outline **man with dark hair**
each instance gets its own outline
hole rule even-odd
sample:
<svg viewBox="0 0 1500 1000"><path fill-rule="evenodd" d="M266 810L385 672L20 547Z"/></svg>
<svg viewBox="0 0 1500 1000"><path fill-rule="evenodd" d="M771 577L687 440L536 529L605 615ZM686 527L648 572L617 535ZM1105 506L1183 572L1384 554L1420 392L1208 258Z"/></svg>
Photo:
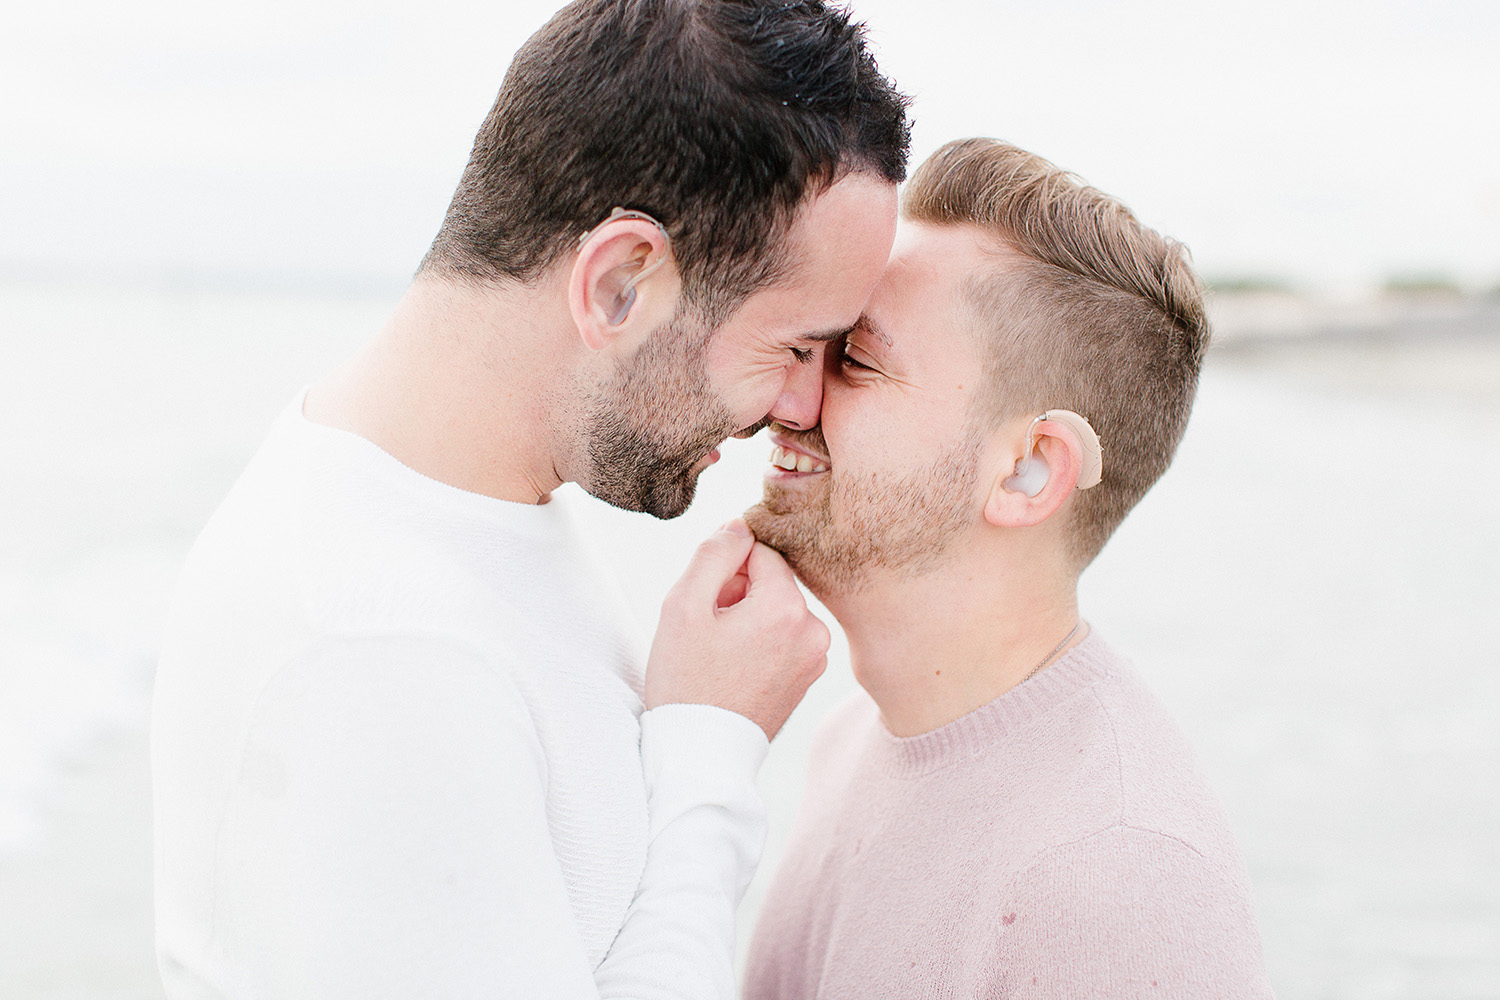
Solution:
<svg viewBox="0 0 1500 1000"><path fill-rule="evenodd" d="M290 406L197 543L185 570L158 673L153 738L157 823L158 948L169 997L729 997L735 908L759 854L764 822L753 779L767 745L824 662L828 630L809 613L787 566L736 520L705 542L666 602L644 675L613 601L572 532L559 486L570 481L617 506L673 518L685 509L719 442L770 422L810 429L819 417L824 349L855 322L888 254L907 145L905 102L876 70L859 26L820 0L579 0L560 11L516 56L430 253L388 324L364 350Z"/></svg>
<svg viewBox="0 0 1500 1000"><path fill-rule="evenodd" d="M1124 206L1035 155L991 139L951 142L920 167L902 195L902 224L892 258L862 317L828 367L820 428L772 427L773 461L763 501L746 516L757 537L779 550L845 628L860 692L828 720L814 745L801 817L762 910L749 960L746 1000L999 997L1044 1000L1158 997L1188 1000L1270 997L1246 875L1227 823L1179 731L1130 665L1078 616L1077 577L1167 466L1186 427L1209 334L1199 286L1182 247L1140 224Z"/></svg>

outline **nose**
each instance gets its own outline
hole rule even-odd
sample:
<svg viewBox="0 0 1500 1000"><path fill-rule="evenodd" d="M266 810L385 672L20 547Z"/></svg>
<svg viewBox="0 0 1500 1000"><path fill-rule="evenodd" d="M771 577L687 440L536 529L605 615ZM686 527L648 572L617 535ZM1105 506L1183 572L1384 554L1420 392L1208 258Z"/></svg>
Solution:
<svg viewBox="0 0 1500 1000"><path fill-rule="evenodd" d="M820 349L819 356L806 362L794 362L790 367L780 395L768 416L775 421L792 429L805 430L817 425L820 415L823 387L823 367Z"/></svg>

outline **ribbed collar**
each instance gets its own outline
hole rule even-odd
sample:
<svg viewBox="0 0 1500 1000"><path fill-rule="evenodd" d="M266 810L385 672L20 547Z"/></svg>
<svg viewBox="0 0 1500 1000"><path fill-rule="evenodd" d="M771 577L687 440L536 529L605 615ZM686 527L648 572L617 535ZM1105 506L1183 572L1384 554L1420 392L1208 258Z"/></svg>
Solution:
<svg viewBox="0 0 1500 1000"><path fill-rule="evenodd" d="M1013 740L1018 731L1108 675L1121 662L1091 627L1087 637L1041 673L967 714L935 730L912 737L898 737L891 734L877 717L872 757L883 772L891 777L910 778L930 774Z"/></svg>

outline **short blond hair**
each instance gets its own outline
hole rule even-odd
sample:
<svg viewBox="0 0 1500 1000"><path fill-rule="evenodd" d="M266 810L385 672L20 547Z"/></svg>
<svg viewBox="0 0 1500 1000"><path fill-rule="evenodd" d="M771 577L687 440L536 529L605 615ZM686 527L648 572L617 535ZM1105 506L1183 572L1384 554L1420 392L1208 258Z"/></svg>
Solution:
<svg viewBox="0 0 1500 1000"><path fill-rule="evenodd" d="M977 396L974 418L986 426L1052 408L1069 408L1086 416L1098 432L1105 448L1104 476L1098 486L1074 496L1073 551L1079 570L1094 558L1123 519L1168 467L1188 421L1209 336L1202 289L1184 246L1140 224L1123 204L1038 156L996 139L972 138L947 143L918 168L902 193L902 217L919 223L976 226L1025 259L1022 266L998 264L993 272L971 275L964 292L985 367L986 389Z"/></svg>

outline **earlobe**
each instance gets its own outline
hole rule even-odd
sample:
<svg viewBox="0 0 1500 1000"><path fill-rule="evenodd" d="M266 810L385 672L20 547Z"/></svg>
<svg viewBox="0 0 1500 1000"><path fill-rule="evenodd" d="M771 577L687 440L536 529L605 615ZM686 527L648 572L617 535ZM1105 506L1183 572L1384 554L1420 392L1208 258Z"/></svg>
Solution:
<svg viewBox="0 0 1500 1000"><path fill-rule="evenodd" d="M984 503L983 516L988 523L997 527L1022 527L1034 521L1027 515L1034 498L1012 486L1016 477L1014 473L1001 472L993 479Z"/></svg>

